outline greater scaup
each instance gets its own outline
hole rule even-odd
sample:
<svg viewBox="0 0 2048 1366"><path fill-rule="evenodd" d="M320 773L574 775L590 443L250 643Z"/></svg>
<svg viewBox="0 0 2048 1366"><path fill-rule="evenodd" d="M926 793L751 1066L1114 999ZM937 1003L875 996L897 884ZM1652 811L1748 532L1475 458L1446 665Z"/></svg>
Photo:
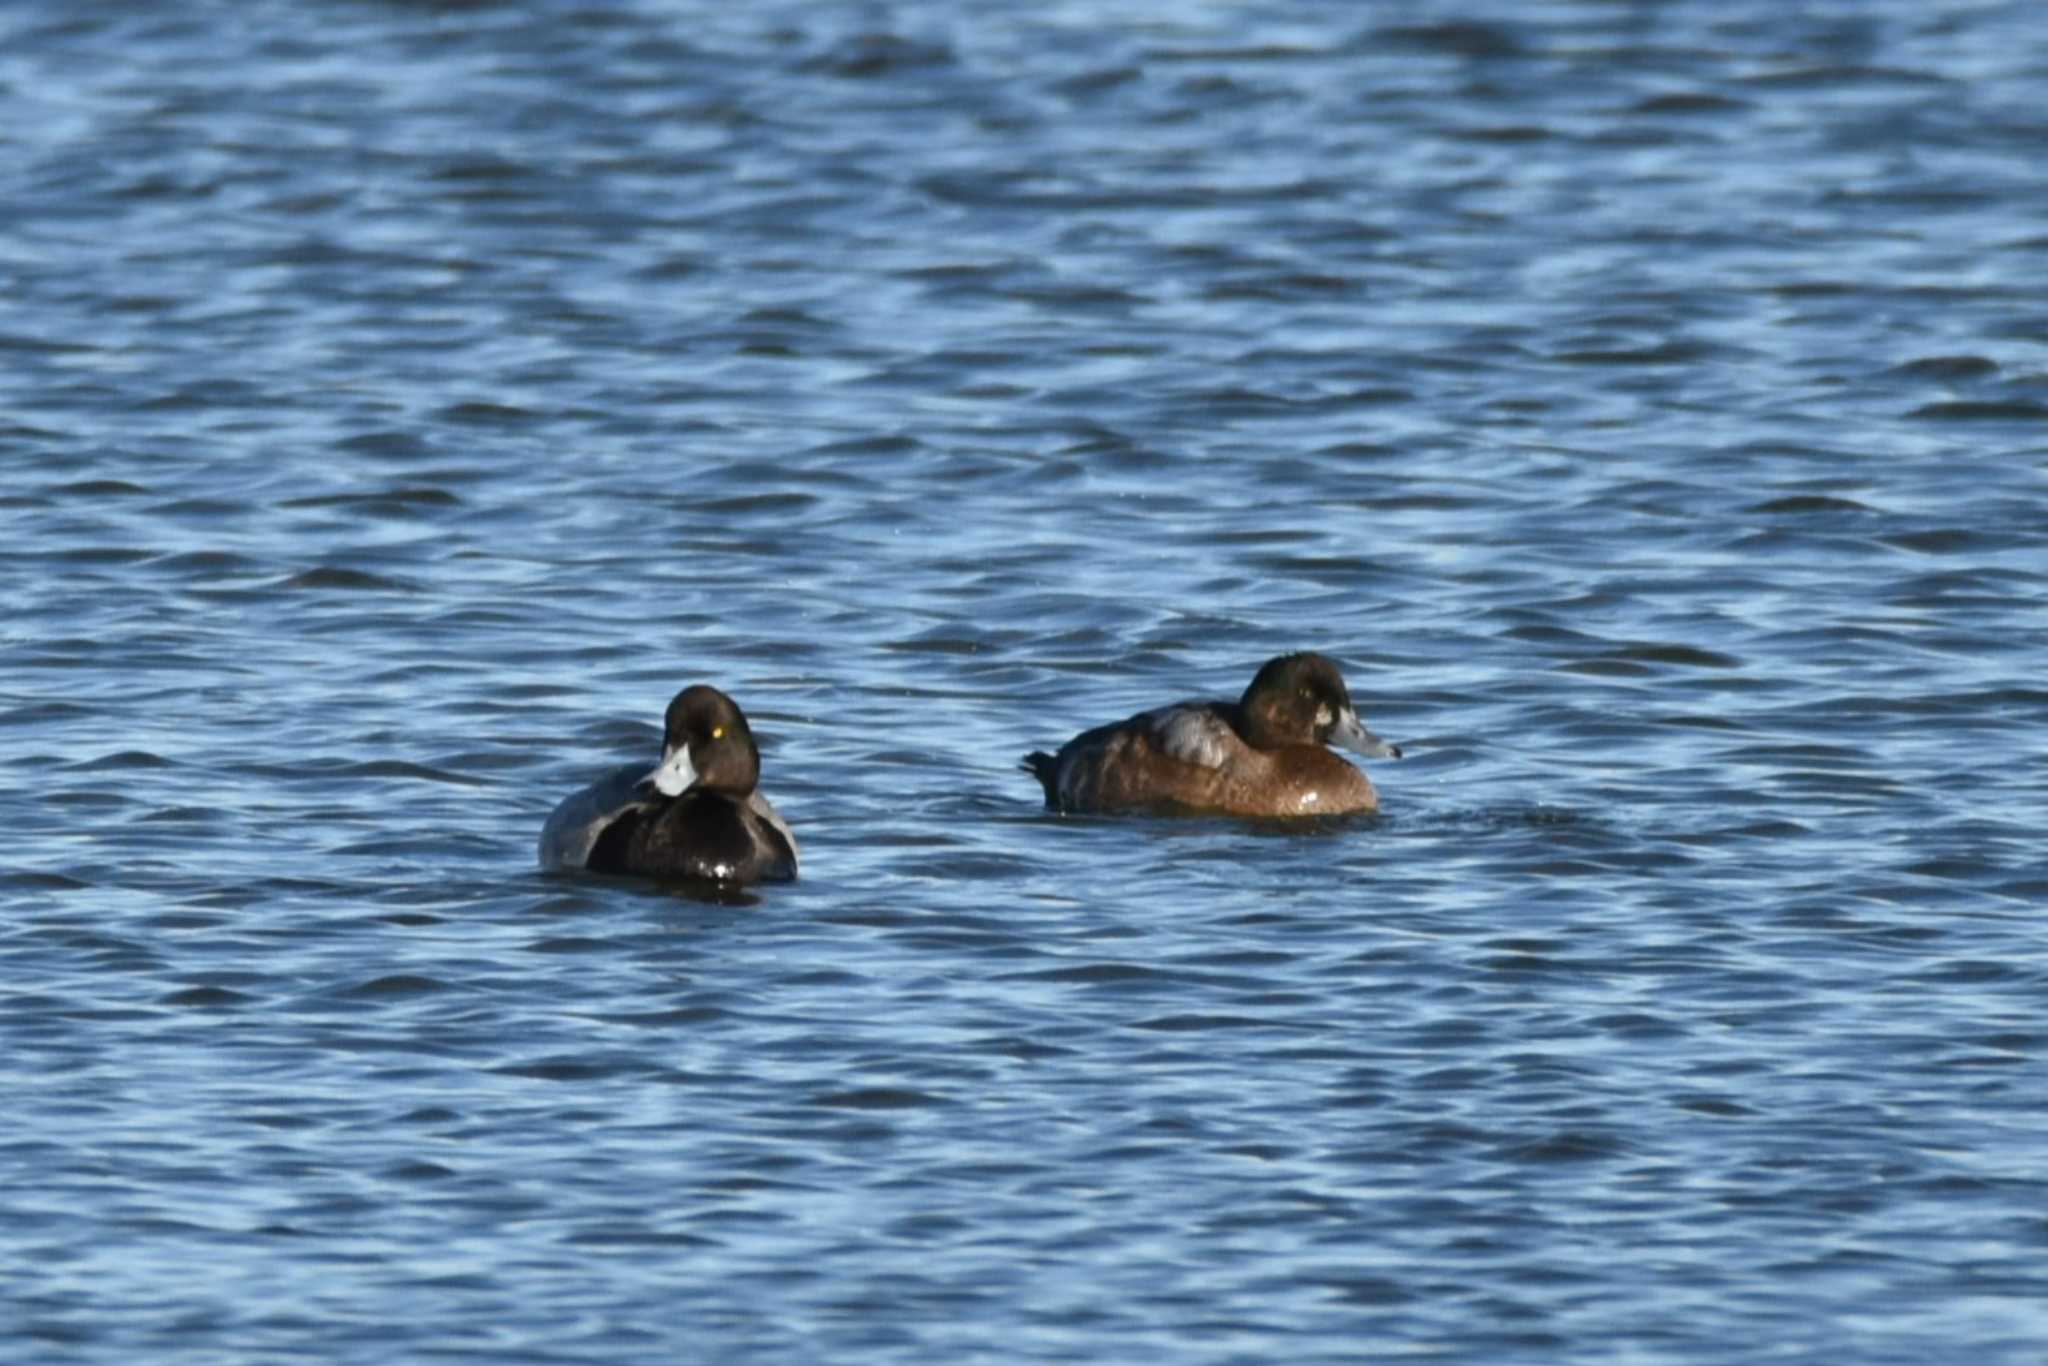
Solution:
<svg viewBox="0 0 2048 1366"><path fill-rule="evenodd" d="M1401 750L1363 728L1337 666L1317 653L1277 656L1261 668L1239 701L1188 701L1140 713L1124 721L1088 730L1063 746L1056 756L1038 751L1025 756L1022 767L1040 779L1048 808L1068 812L1212 813L1251 817L1290 817L1370 812L1378 809L1377 791L1362 771L1322 747L1335 744L1369 757L1401 758Z"/></svg>
<svg viewBox="0 0 2048 1366"><path fill-rule="evenodd" d="M797 844L787 824L758 790L759 752L746 719L732 699L712 686L696 685L679 692L666 709L662 762L650 772L643 764L622 767L560 803L542 829L538 853L543 869L572 868L664 878L709 879L727 883L792 880L797 874Z"/></svg>

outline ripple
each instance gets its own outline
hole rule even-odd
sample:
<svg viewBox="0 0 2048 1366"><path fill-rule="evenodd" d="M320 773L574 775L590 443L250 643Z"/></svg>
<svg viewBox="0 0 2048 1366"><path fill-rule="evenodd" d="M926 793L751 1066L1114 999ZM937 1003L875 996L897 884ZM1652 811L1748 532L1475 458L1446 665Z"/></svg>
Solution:
<svg viewBox="0 0 2048 1366"><path fill-rule="evenodd" d="M171 761L147 751L129 750L111 753L92 760L79 762L68 766L69 771L88 772L164 769L174 767Z"/></svg>
<svg viewBox="0 0 2048 1366"><path fill-rule="evenodd" d="M2000 367L1995 362L1983 356L1936 356L1916 359L1893 367L1893 373L1904 376L1949 382L1987 378L1997 373Z"/></svg>
<svg viewBox="0 0 2048 1366"><path fill-rule="evenodd" d="M344 999L372 999L414 997L435 994L447 989L447 984L434 978L411 974L390 974L339 990L336 995Z"/></svg>
<svg viewBox="0 0 2048 1366"><path fill-rule="evenodd" d="M1951 422L1991 422L2008 421L2037 422L2048 418L2048 405L2033 401L1999 400L1952 400L1921 405L1907 413L1908 418L1928 421Z"/></svg>
<svg viewBox="0 0 2048 1366"><path fill-rule="evenodd" d="M420 1360L488 1342L501 1357L949 1362L980 1357L1340 1361L1359 1346L1469 1358L2014 1360L2039 1301L2044 1114L2036 1092L2042 771L2041 299L2037 39L2021 6L1742 15L1696 6L1525 8L1501 23L1328 11L978 7L972 19L784 4L693 14L600 0L577 10L278 9L261 24L0 10L13 88L5 386L0 768L14 780L0 930L11 1205L0 1234L30 1332L82 1361L198 1361L230 1337L285 1355ZM1308 646L1351 660L1352 689L1415 753L1374 769L1388 815L1299 829L1214 820L1047 820L1010 767L1032 745L1170 697L1235 693L1262 658ZM555 796L656 743L651 708L699 678L742 697L807 853L803 880L745 895L534 871L531 840Z"/></svg>
<svg viewBox="0 0 2048 1366"><path fill-rule="evenodd" d="M160 1003L169 1006L219 1009L232 1008L255 1003L255 998L229 989L217 987L195 987L171 993L161 998Z"/></svg>
<svg viewBox="0 0 2048 1366"><path fill-rule="evenodd" d="M334 567L321 567L299 572L277 582L274 587L296 590L395 593L410 593L419 591L417 586L393 578L358 570Z"/></svg>
<svg viewBox="0 0 2048 1366"><path fill-rule="evenodd" d="M946 1099L918 1091L894 1088L868 1088L822 1094L812 1098L809 1104L826 1109L879 1110L914 1109L950 1104Z"/></svg>

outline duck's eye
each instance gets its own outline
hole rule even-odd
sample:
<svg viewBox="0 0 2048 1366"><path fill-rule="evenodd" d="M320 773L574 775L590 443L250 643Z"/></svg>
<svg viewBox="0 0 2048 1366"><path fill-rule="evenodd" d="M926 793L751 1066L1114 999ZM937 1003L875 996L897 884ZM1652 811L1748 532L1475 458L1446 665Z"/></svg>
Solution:
<svg viewBox="0 0 2048 1366"><path fill-rule="evenodd" d="M711 739L716 740L722 739L725 734L725 729L722 725L714 727L710 733Z"/></svg>

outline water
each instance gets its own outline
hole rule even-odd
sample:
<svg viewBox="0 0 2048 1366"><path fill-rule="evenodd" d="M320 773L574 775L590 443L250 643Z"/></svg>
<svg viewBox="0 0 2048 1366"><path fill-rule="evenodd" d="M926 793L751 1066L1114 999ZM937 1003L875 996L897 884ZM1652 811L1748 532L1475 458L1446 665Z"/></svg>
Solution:
<svg viewBox="0 0 2048 1366"><path fill-rule="evenodd" d="M2041 838L2048 740L2048 302L2038 14L2026 4L1308 5L591 4L15 5L0 15L0 452L0 749L9 840L0 871L2 1353L15 1361L1330 1361L1419 1352L1472 1361L2038 1361L2048 1334ZM1366 718L1410 757L1373 766L1383 817L1315 831L1047 817L1016 757L1144 705L1237 690L1267 655L1302 647L1341 658ZM806 878L746 899L537 873L533 837L555 799L651 747L666 699L698 679L732 691L764 738L766 786L803 838Z"/></svg>

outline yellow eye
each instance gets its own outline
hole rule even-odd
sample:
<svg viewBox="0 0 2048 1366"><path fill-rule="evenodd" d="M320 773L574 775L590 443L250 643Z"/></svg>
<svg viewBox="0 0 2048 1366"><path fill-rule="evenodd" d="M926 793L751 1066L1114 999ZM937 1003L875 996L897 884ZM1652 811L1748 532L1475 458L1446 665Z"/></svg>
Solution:
<svg viewBox="0 0 2048 1366"><path fill-rule="evenodd" d="M725 733L725 728L722 726L716 726L711 732L711 738L715 740L722 739Z"/></svg>

